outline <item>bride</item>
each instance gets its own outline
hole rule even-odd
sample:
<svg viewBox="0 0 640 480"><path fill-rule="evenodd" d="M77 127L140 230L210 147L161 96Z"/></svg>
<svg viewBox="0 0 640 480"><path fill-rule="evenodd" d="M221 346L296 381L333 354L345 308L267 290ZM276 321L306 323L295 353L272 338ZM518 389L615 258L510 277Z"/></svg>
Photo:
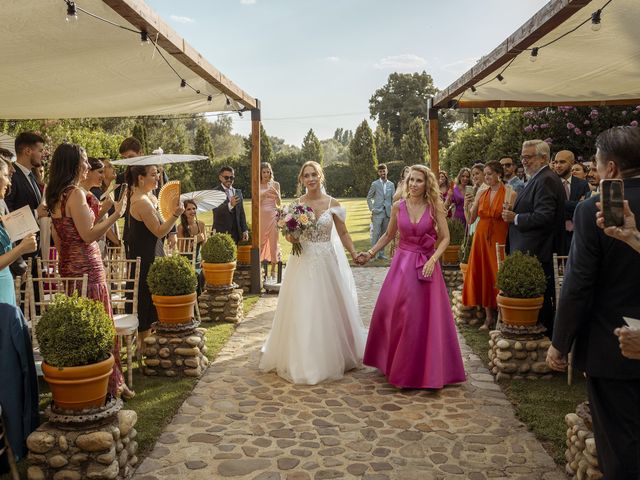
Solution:
<svg viewBox="0 0 640 480"><path fill-rule="evenodd" d="M366 332L359 315L355 283L343 247L347 249L355 261L357 254L345 224L346 212L336 200L324 193L324 176L321 165L309 160L303 165L298 178L300 191L306 187L306 194L300 197L300 202L312 208L316 217L315 225L305 230L300 239L302 250L300 256L290 255L280 290L278 302L271 331L262 350L263 354L259 366L262 371L276 370L277 374L292 383L313 385L323 381L340 379L345 372L358 366L362 358L366 339Z"/></svg>

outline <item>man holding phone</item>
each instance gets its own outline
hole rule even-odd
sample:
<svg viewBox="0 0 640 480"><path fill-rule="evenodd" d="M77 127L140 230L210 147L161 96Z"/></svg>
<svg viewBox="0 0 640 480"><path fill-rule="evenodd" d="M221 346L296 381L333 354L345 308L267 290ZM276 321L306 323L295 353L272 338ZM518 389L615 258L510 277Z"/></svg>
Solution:
<svg viewBox="0 0 640 480"><path fill-rule="evenodd" d="M233 187L235 177L233 168L229 166L223 166L219 171L219 175L220 185L215 189L225 192L227 199L225 202L213 210L214 217L213 222L213 226L216 232L223 233L229 233L237 244L240 240L247 241L249 235L243 203L243 199L241 191Z"/></svg>
<svg viewBox="0 0 640 480"><path fill-rule="evenodd" d="M574 232L572 248L567 265L557 311L552 344L547 355L547 362L552 369L559 370L566 368L568 351L575 340L573 359L574 367L587 374L587 387L591 410L599 464L606 478L616 479L621 478L637 479L640 475L640 459L638 455L638 433L640 429L640 362L624 356L616 332L624 323L623 316L640 318L640 296L638 292L638 273L640 269L640 255L625 243L609 236L598 226L597 216L599 197L593 196L577 205L574 217ZM640 212L640 128L625 126L611 128L598 135L596 157L598 173L602 179L622 179L629 211ZM604 218L600 222L606 220L607 212L603 211Z"/></svg>

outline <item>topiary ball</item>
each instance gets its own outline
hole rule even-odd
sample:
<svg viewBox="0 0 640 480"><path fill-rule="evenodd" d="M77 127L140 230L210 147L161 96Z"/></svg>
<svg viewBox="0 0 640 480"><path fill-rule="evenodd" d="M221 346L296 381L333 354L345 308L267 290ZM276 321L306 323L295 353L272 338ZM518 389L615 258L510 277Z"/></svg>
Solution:
<svg viewBox="0 0 640 480"><path fill-rule="evenodd" d="M518 251L506 256L498 271L496 284L497 288L501 291L503 296L514 298L533 298L542 296L546 289L546 278L541 263L536 257L528 255L519 251Z"/></svg>
<svg viewBox="0 0 640 480"><path fill-rule="evenodd" d="M224 233L216 233L209 237L203 246L201 251L203 261L207 263L227 263L234 262L237 257L237 247L231 235Z"/></svg>
<svg viewBox="0 0 640 480"><path fill-rule="evenodd" d="M197 275L191 261L182 255L176 254L169 256L156 258L150 268L147 278L147 283L152 294L164 296L174 296L191 294L197 290Z"/></svg>
<svg viewBox="0 0 640 480"><path fill-rule="evenodd" d="M106 312L102 302L80 297L75 293L71 296L57 294L43 313L35 328L37 338L42 356L46 363L55 367L67 367L87 365L99 362L108 358L114 347L115 330L112 320Z"/></svg>

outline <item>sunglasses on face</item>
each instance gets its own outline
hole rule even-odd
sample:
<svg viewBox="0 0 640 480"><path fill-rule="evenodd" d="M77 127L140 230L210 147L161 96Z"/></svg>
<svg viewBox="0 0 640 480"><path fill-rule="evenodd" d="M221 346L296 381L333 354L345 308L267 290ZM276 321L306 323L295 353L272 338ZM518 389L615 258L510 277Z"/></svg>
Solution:
<svg viewBox="0 0 640 480"><path fill-rule="evenodd" d="M511 163L502 163L501 165L504 167L511 167L515 164Z"/></svg>
<svg viewBox="0 0 640 480"><path fill-rule="evenodd" d="M229 180L233 181L235 178L235 176L232 176L226 175L222 177L225 180L229 181Z"/></svg>

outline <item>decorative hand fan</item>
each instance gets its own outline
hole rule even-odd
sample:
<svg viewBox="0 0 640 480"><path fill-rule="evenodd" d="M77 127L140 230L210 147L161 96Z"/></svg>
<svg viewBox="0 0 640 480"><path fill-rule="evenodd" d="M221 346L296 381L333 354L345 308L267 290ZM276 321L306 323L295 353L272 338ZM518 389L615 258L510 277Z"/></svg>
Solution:
<svg viewBox="0 0 640 480"><path fill-rule="evenodd" d="M176 199L179 199L180 195L180 181L168 181L161 189L158 196L159 206L159 212L163 221L167 221L172 216L175 211L176 205Z"/></svg>

